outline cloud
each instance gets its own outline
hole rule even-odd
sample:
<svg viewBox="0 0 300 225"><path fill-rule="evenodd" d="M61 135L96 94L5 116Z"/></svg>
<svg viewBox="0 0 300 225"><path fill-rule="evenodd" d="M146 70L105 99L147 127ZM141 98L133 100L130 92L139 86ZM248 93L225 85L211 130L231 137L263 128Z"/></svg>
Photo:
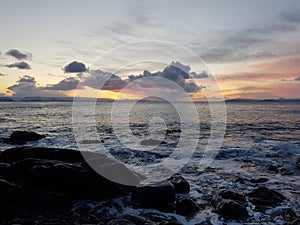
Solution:
<svg viewBox="0 0 300 225"><path fill-rule="evenodd" d="M260 81L264 82L265 81L275 80L282 79L291 78L295 75L290 74L274 73L233 73L235 74L219 75L217 77L218 81L229 82L233 82L252 81Z"/></svg>
<svg viewBox="0 0 300 225"><path fill-rule="evenodd" d="M79 88L81 89L84 87L78 87L78 86L80 82L77 78L71 77L70 77L63 80L56 84L50 85L47 86L42 88L44 90L58 90L65 91L74 90Z"/></svg>
<svg viewBox="0 0 300 225"><path fill-rule="evenodd" d="M297 81L300 81L300 76L298 76L298 77L293 80Z"/></svg>
<svg viewBox="0 0 300 225"><path fill-rule="evenodd" d="M106 72L99 70L94 70L96 71L91 71L91 76L88 77L84 79L83 85L96 89L107 90L117 91L121 89L128 83L126 80L122 80L119 76Z"/></svg>
<svg viewBox="0 0 300 225"><path fill-rule="evenodd" d="M18 80L17 80L16 84L13 85L8 87L8 91L9 90L16 92L29 92L34 91L32 90L36 88L36 83L35 78L28 75L25 75Z"/></svg>
<svg viewBox="0 0 300 225"><path fill-rule="evenodd" d="M283 19L288 22L291 23L299 24L300 22L300 17L299 12L295 12L297 13L283 13L282 16Z"/></svg>
<svg viewBox="0 0 300 225"><path fill-rule="evenodd" d="M31 69L30 65L27 63L23 61L19 62L18 62L11 64L6 65L6 67L11 68L26 69Z"/></svg>
<svg viewBox="0 0 300 225"><path fill-rule="evenodd" d="M201 90L205 86L198 86L192 81L192 77L199 78L208 78L210 75L205 71L198 74L194 72L191 72L190 66L181 64L180 62L173 62L162 71L152 73L146 70L141 75L132 75L127 78L122 78L112 73L99 70L95 70L89 71L89 75L84 74L80 74L75 77L68 77L55 84L49 84L45 86L38 86L35 77L25 75L19 78L14 85L8 87L8 90L14 92L13 97L20 98L33 96L52 97L61 97L65 96L64 92L77 89L84 89L86 86L94 89L114 91L114 92L118 92L131 82L136 80L134 88L133 86L129 91L135 92L135 87L150 88L154 88L158 90L170 90L174 91L174 82L180 86L188 93L195 93ZM173 82L161 82L160 77L173 81ZM144 77L153 77L153 79L145 81Z"/></svg>
<svg viewBox="0 0 300 225"><path fill-rule="evenodd" d="M181 64L180 62L173 62L168 66L163 70L164 71L152 73L146 70L145 70L143 74L137 76L133 75L129 76L129 82L135 80L145 77L151 77L149 76L156 77L160 77L168 79L176 83L180 86L186 91L190 93L193 92L197 92L201 90L201 87L195 84L191 79L194 78L208 78L209 76L206 71L202 71L204 72L198 74L189 70L191 70L190 66ZM161 85L160 83L153 80L154 83L150 84L142 84L140 81L140 85L147 85L149 88L152 84L153 88L155 86L159 87Z"/></svg>
<svg viewBox="0 0 300 225"><path fill-rule="evenodd" d="M19 78L14 85L8 87L7 89L13 92L13 96L12 97L16 99L20 98L21 99L27 97L65 97L65 95L57 91L49 90L44 90L44 87L41 87L37 86L37 83L34 77L27 75L22 76L24 77Z"/></svg>
<svg viewBox="0 0 300 225"><path fill-rule="evenodd" d="M68 64L68 65L63 68L65 69L63 69L65 73L77 73L86 72L87 70L87 69L84 63L79 62L75 61L72 62Z"/></svg>
<svg viewBox="0 0 300 225"><path fill-rule="evenodd" d="M12 49L10 50L5 54L13 57L14 57L19 60L31 59L32 58L32 54L27 52L22 52L16 49Z"/></svg>

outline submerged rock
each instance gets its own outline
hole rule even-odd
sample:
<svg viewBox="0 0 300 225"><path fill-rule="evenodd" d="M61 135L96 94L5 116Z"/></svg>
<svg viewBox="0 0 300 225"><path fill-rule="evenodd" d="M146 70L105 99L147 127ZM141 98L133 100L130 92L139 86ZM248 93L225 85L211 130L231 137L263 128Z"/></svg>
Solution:
<svg viewBox="0 0 300 225"><path fill-rule="evenodd" d="M143 207L148 208L152 208L162 210L166 209L169 205L175 201L175 191L173 185L169 182L160 182L162 183L158 183L144 186L138 187L133 190L131 194L131 202L135 203Z"/></svg>
<svg viewBox="0 0 300 225"><path fill-rule="evenodd" d="M166 143L165 141L157 140L150 138L151 139L146 139L141 141L140 144L146 146L153 146L161 144L166 144Z"/></svg>
<svg viewBox="0 0 300 225"><path fill-rule="evenodd" d="M3 138L3 142L9 144L25 144L28 142L33 141L37 141L46 137L45 135L38 134L34 132L22 131L14 131L10 136L9 138Z"/></svg>
<svg viewBox="0 0 300 225"><path fill-rule="evenodd" d="M232 200L226 199L222 199L216 206L217 212L225 218L228 219L239 219L248 218L249 216L248 212L245 206L240 202Z"/></svg>

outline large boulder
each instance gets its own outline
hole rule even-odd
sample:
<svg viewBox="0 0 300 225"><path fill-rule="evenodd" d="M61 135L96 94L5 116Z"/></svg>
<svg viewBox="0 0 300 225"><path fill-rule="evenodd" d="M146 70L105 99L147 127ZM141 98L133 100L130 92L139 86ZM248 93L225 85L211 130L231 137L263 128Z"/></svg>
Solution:
<svg viewBox="0 0 300 225"><path fill-rule="evenodd" d="M3 142L9 144L24 144L31 141L37 141L46 137L45 135L38 134L34 132L22 131L14 131L10 136L9 138L3 138Z"/></svg>
<svg viewBox="0 0 300 225"><path fill-rule="evenodd" d="M85 152L86 158L91 161L96 170L92 169L82 156L82 152L73 150L31 147L23 147L19 148L13 148L0 152L0 166L5 172L0 171L1 177L7 181L0 182L0 205L8 201L13 203L15 201L14 205L21 205L25 208L55 208L61 205L67 205L67 201L91 199L94 200L99 200L116 197L129 193L140 181L140 177L135 173L131 171L122 164L102 154ZM125 182L127 178L130 185L115 182L121 175ZM110 176L113 180L108 179L106 175ZM96 172L106 172L105 175ZM20 195L24 192L24 198ZM14 196L21 196L17 198Z"/></svg>
<svg viewBox="0 0 300 225"><path fill-rule="evenodd" d="M169 182L161 182L159 183L143 186L138 187L133 190L131 194L131 202L132 202L146 208L152 208L162 210L175 201L175 191L173 185Z"/></svg>
<svg viewBox="0 0 300 225"><path fill-rule="evenodd" d="M18 214L19 210L19 209L24 201L24 193L15 185L4 180L0 180L0 220L5 219L9 219L14 216Z"/></svg>

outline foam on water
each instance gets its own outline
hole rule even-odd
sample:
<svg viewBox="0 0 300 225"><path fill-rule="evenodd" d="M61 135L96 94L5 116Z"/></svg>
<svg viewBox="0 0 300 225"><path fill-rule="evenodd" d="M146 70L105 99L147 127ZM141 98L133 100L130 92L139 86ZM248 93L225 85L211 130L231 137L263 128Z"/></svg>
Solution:
<svg viewBox="0 0 300 225"><path fill-rule="evenodd" d="M248 182L252 178L267 177L268 181L263 184L284 194L289 200L263 213L253 211L253 205L248 202L248 209L253 217L241 223L245 224L284 224L279 212L284 207L292 207L300 213L300 172L296 167L296 159L300 154L300 143L299 139L300 125L300 103L235 103L227 105L227 112L228 116L227 129L223 144L214 161L205 171L199 171L199 160L201 159L210 134L210 127L209 108L207 104L198 104L200 135L197 148L191 160L180 172L191 183L191 191L190 196L204 208L194 217L189 219L173 214L166 214L153 210L158 214L175 217L184 224L196 224L209 220L211 224L223 224L223 220L220 216L213 212L211 207L204 206L206 202L211 198L217 197L220 190L250 191L256 186ZM133 134L140 138L149 138L149 123L152 117L159 117L165 120L166 128L166 136L163 143L150 151L139 151L123 146L115 135L111 124L109 111L112 103L99 103L96 109L96 125L99 137L92 136L91 130L86 130L82 135L81 145L88 151L99 151L100 144L105 147L105 151L121 161L133 166L154 165L169 156L175 148L180 137L181 129L177 114L172 112L166 113L169 108L161 103L153 109L153 103L141 103L132 113L130 120L130 127ZM72 118L72 103L47 103L13 102L11 103L0 103L0 125L1 137L7 137L13 130L26 130L48 135L45 139L27 144L28 145L77 149L77 144L73 135ZM125 206L124 212L139 214L154 212L150 209L133 209ZM283 174L279 172L275 173L267 169L271 165L276 165L292 173ZM0 150L8 149L11 145L0 143ZM245 182L235 182L237 178L245 179ZM234 221L230 221L226 224L241 224ZM190 140L184 140L187 146Z"/></svg>

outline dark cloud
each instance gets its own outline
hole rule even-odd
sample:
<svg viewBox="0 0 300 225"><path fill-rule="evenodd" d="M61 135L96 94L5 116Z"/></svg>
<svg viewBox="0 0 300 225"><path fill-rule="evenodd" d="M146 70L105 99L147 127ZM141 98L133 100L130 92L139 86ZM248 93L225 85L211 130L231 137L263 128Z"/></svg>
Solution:
<svg viewBox="0 0 300 225"><path fill-rule="evenodd" d="M16 49L12 49L10 50L5 54L13 57L14 57L19 60L31 59L32 58L32 54L27 52L22 52Z"/></svg>
<svg viewBox="0 0 300 225"><path fill-rule="evenodd" d="M296 81L300 81L300 76L294 79Z"/></svg>
<svg viewBox="0 0 300 225"><path fill-rule="evenodd" d="M66 96L56 91L48 90L44 90L44 87L41 87L37 86L37 83L34 77L27 75L22 76L24 77L19 78L14 85L8 87L8 89L13 95L12 97L15 99L21 99L27 97L64 97Z"/></svg>
<svg viewBox="0 0 300 225"><path fill-rule="evenodd" d="M186 91L191 93L192 92L197 92L201 90L201 87L195 84L191 79L194 78L207 78L210 76L204 71L199 74L189 71L191 70L190 66L181 64L180 62L172 62L170 65L165 68L162 72L158 72L152 73L146 70L143 74L135 76L133 75L129 76L129 82L145 77L160 77L168 79L176 83L180 86ZM160 83L157 82L152 84L154 86L160 87ZM139 85L145 85L152 86L148 84L141 84L142 80Z"/></svg>
<svg viewBox="0 0 300 225"><path fill-rule="evenodd" d="M106 72L99 70L94 70L96 71L91 71L91 76L85 78L83 83L84 85L95 89L108 90L116 91L121 89L128 83L126 80L122 80L119 76Z"/></svg>
<svg viewBox="0 0 300 225"><path fill-rule="evenodd" d="M78 86L80 82L77 78L71 77L70 77L63 80L58 83L53 85L49 85L45 87L41 88L44 90L58 90L65 91L74 90L80 88Z"/></svg>
<svg viewBox="0 0 300 225"><path fill-rule="evenodd" d="M11 68L26 69L31 69L30 65L27 63L23 61L19 62L18 62L11 64L6 65L6 67Z"/></svg>
<svg viewBox="0 0 300 225"><path fill-rule="evenodd" d="M300 22L300 16L299 12L295 12L297 13L283 13L282 16L283 19L288 22L291 23L299 24Z"/></svg>
<svg viewBox="0 0 300 225"><path fill-rule="evenodd" d="M65 73L77 73L86 72L87 70L87 69L84 63L79 62L75 61L72 62L68 64L68 65L63 68L65 69L63 69Z"/></svg>
<svg viewBox="0 0 300 225"><path fill-rule="evenodd" d="M36 83L35 78L28 75L25 75L19 79L16 83L17 84L11 85L13 86L8 87L8 90L14 91L15 93L24 92L30 92L36 89Z"/></svg>

